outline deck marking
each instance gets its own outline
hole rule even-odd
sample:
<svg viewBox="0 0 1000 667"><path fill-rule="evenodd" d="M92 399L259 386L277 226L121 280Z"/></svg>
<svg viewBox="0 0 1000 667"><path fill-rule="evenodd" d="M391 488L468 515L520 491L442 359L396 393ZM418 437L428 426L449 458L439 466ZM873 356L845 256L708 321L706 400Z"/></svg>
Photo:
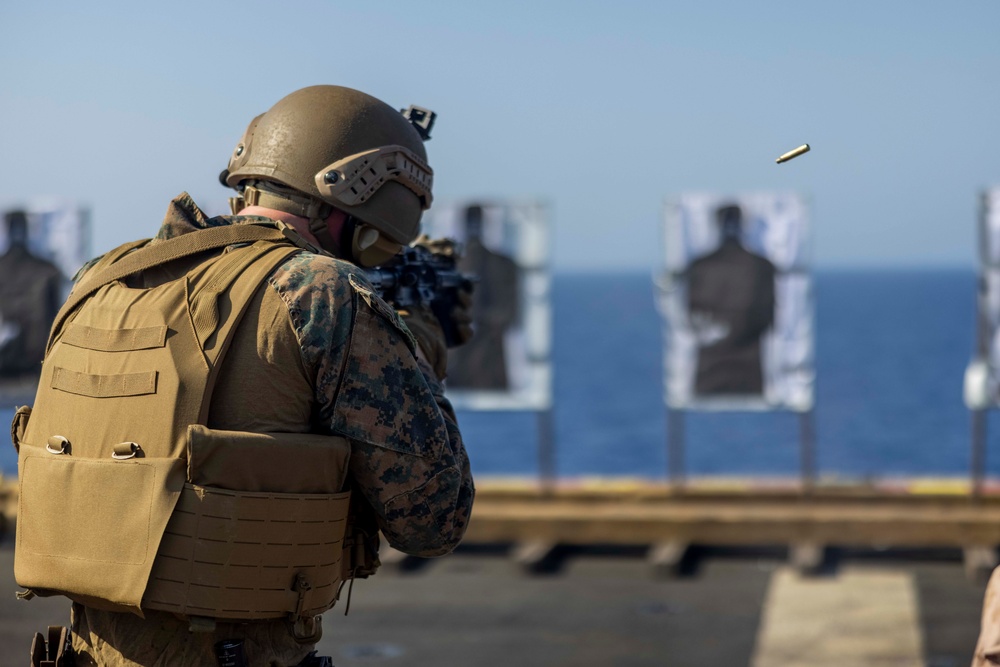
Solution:
<svg viewBox="0 0 1000 667"><path fill-rule="evenodd" d="M789 567L775 571L770 582L752 663L753 667L919 667L923 665L922 648L917 597L912 575L902 572L872 569L846 568L833 577L802 577Z"/></svg>

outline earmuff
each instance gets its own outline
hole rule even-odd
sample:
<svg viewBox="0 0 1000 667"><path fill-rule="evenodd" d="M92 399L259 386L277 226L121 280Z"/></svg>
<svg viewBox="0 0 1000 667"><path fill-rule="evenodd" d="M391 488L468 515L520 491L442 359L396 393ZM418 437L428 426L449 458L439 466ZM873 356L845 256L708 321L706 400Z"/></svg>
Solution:
<svg viewBox="0 0 1000 667"><path fill-rule="evenodd" d="M340 248L349 249L350 255L348 259L359 266L366 267L378 266L386 262L399 252L402 245L385 237L375 228L349 215L343 227Z"/></svg>

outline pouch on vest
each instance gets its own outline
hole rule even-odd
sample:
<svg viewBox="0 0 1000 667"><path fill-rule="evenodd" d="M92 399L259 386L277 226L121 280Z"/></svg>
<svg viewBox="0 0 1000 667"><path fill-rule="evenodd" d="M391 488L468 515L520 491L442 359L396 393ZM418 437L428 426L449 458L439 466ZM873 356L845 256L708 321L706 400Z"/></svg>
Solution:
<svg viewBox="0 0 1000 667"><path fill-rule="evenodd" d="M180 614L239 619L315 616L330 608L336 600L342 575L343 544L351 492L343 492L351 446L345 438L305 434L264 434L214 430L194 424L188 430L188 478L166 530L141 606Z"/></svg>

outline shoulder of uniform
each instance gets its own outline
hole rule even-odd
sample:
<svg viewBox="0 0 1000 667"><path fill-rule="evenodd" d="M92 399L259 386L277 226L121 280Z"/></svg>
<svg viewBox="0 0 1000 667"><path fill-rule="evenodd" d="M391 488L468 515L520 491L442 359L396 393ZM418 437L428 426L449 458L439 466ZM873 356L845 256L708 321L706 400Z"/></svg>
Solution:
<svg viewBox="0 0 1000 667"><path fill-rule="evenodd" d="M401 318L398 312L381 297L368 279L361 271L350 275L348 280L352 288L360 297L359 301L365 304L399 333L411 352L416 353L416 340Z"/></svg>
<svg viewBox="0 0 1000 667"><path fill-rule="evenodd" d="M327 292L331 291L335 292L350 289L349 282L351 275L362 273L361 269L350 263L333 257L302 251L286 259L271 275L270 282L283 290L315 292L322 291Z"/></svg>
<svg viewBox="0 0 1000 667"><path fill-rule="evenodd" d="M287 310L291 323L307 361L318 359L330 349L344 344L349 340L353 317L354 300L353 291L349 281L350 272L357 269L348 263L325 256L302 251L288 258L271 273L267 280L268 285L275 291Z"/></svg>
<svg viewBox="0 0 1000 667"><path fill-rule="evenodd" d="M342 343L348 341L353 325L355 309L372 311L378 319L386 321L392 329L398 330L403 339L412 351L414 343L411 335L394 309L381 299L362 269L351 263L325 255L303 251L284 261L268 278L268 282L285 304L303 350L329 349L331 342Z"/></svg>
<svg viewBox="0 0 1000 667"><path fill-rule="evenodd" d="M352 263L325 255L320 255L304 251L284 262L272 275L269 281L282 297L288 306L294 319L301 320L299 325L305 327L308 323L305 319L332 318L335 314L321 312L327 308L343 313L356 302L360 308L368 308L400 333L407 345L413 349L415 344L411 334L394 308L383 300L363 270Z"/></svg>

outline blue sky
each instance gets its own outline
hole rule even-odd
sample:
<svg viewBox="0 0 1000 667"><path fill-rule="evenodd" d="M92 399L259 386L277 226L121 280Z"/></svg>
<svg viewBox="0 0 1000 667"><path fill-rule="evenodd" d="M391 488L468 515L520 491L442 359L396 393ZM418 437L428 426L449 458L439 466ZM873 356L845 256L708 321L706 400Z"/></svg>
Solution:
<svg viewBox="0 0 1000 667"><path fill-rule="evenodd" d="M93 208L95 252L154 231L170 198L184 189L218 212L227 194L215 180L249 119L295 88L331 82L365 90L400 108L417 103L441 114L429 150L438 200L479 196L545 199L550 204L555 228L555 261L558 269L650 269L658 265L663 198L689 189L728 192L773 189L801 191L811 197L815 256L819 266L973 265L978 191L1000 181L1000 40L1000 4L993 0L941 2L740 2L725 0L690 2L376 2L269 2L83 3L7 0L0 7L0 200L10 202L46 194L78 198ZM814 151L780 167L774 157L807 141Z"/></svg>

